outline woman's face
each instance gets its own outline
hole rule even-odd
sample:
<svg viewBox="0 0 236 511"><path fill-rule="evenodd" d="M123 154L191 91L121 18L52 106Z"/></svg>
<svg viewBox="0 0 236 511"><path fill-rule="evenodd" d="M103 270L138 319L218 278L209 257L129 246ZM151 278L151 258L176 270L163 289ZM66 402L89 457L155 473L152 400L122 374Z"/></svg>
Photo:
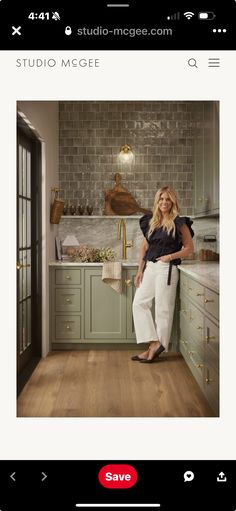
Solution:
<svg viewBox="0 0 236 511"><path fill-rule="evenodd" d="M160 197L159 202L158 201L159 208L162 214L165 214L170 212L172 206L172 202L167 192L163 192Z"/></svg>

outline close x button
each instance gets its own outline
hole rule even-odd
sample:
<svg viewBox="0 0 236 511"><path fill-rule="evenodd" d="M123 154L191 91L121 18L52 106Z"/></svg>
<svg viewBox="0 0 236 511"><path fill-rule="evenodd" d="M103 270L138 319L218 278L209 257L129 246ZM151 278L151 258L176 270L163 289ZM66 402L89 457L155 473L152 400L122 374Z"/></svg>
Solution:
<svg viewBox="0 0 236 511"><path fill-rule="evenodd" d="M126 464L109 464L101 468L99 472L98 477L100 484L106 488L113 489L126 489L130 488L136 484L138 477L137 471L133 466Z"/></svg>

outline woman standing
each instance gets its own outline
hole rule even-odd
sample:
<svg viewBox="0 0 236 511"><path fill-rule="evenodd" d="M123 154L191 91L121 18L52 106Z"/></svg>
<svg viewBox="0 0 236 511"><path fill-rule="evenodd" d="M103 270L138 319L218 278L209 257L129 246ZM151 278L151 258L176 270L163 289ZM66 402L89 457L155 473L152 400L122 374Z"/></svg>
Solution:
<svg viewBox="0 0 236 511"><path fill-rule="evenodd" d="M189 255L193 250L192 238L194 234L191 226L193 222L187 217L180 217L177 197L174 190L166 186L157 191L154 201L153 215L144 215L140 220L140 226L145 238L141 245L139 259L139 267L134 282L137 289L135 295L133 303L133 316L137 343L149 343L148 350L138 355L133 356L132 360L144 363L152 363L165 349L167 352L172 327L179 273L177 266L181 263L181 259ZM151 313L152 302L155 297L155 325Z"/></svg>

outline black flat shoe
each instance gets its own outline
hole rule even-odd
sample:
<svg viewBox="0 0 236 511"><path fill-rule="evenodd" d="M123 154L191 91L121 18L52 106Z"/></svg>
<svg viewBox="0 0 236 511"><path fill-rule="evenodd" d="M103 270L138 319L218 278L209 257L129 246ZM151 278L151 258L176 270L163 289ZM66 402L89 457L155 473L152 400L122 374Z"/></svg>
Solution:
<svg viewBox="0 0 236 511"><path fill-rule="evenodd" d="M159 357L159 356L165 349L161 344L158 349L155 352L152 358L153 359L140 359L139 361L142 363L152 363L155 359Z"/></svg>
<svg viewBox="0 0 236 511"><path fill-rule="evenodd" d="M131 360L136 361L142 361L147 359L142 358L137 355L135 355L131 357Z"/></svg>

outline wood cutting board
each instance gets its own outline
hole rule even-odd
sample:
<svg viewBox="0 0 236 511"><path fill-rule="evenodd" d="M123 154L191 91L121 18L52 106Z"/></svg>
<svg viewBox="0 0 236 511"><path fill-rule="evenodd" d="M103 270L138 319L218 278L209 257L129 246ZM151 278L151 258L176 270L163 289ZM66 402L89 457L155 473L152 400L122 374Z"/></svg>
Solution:
<svg viewBox="0 0 236 511"><path fill-rule="evenodd" d="M121 185L121 176L118 172L115 175L115 180L116 184L114 188L110 190L105 191L105 215L131 215L137 212L142 212L145 214L149 213L149 214L153 213L149 210L141 207L133 196L128 190Z"/></svg>

